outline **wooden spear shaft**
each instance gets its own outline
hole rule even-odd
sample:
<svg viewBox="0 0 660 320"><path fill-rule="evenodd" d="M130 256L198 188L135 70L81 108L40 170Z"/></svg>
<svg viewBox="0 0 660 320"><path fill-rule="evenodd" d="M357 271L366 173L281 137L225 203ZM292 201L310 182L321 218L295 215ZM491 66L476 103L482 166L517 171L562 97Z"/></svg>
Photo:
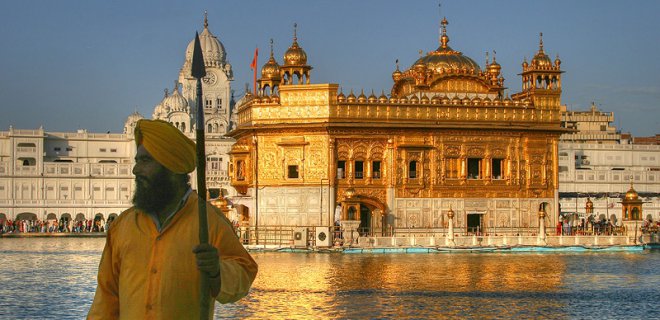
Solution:
<svg viewBox="0 0 660 320"><path fill-rule="evenodd" d="M196 32L192 61L191 74L196 80L196 131L197 181L198 201L199 223L199 236L200 244L208 244L208 225L206 207L206 165L204 123L204 115L202 101L202 86L201 79L206 75L201 47L198 34ZM210 284L206 273L200 272L200 320L208 320L210 312Z"/></svg>

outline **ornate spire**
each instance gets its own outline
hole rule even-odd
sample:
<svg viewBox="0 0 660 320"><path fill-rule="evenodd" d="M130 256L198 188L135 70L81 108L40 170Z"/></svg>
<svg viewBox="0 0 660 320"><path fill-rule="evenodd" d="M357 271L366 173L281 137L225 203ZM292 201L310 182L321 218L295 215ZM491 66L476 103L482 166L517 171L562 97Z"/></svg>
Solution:
<svg viewBox="0 0 660 320"><path fill-rule="evenodd" d="M273 40L271 37L270 42L270 58L273 59L274 59L273 52Z"/></svg>
<svg viewBox="0 0 660 320"><path fill-rule="evenodd" d="M174 87L172 91L173 95L175 93L179 93L178 92L179 83L178 80L174 80Z"/></svg>
<svg viewBox="0 0 660 320"><path fill-rule="evenodd" d="M208 15L206 10L205 9L204 18L204 28L207 29L208 27Z"/></svg>
<svg viewBox="0 0 660 320"><path fill-rule="evenodd" d="M441 46L443 49L448 47L449 38L446 33L446 26L449 24L445 16L441 22L442 28L442 33L440 38Z"/></svg>
<svg viewBox="0 0 660 320"><path fill-rule="evenodd" d="M540 37L539 48L539 52L544 52L543 47L543 34L544 33L540 32Z"/></svg>
<svg viewBox="0 0 660 320"><path fill-rule="evenodd" d="M297 41L297 23L294 23L294 35L293 40L295 44Z"/></svg>
<svg viewBox="0 0 660 320"><path fill-rule="evenodd" d="M496 50L493 50L493 63L496 63Z"/></svg>
<svg viewBox="0 0 660 320"><path fill-rule="evenodd" d="M490 62L489 61L489 53L487 50L485 53L486 58L485 63L486 66L488 66Z"/></svg>
<svg viewBox="0 0 660 320"><path fill-rule="evenodd" d="M169 94L169 91L166 87L164 90L164 97L167 98Z"/></svg>

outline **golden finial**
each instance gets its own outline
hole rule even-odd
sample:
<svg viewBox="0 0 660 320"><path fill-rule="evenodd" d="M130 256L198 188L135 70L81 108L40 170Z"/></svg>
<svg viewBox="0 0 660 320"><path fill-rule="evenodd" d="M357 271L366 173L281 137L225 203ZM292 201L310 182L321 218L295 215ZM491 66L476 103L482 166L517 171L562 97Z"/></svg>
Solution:
<svg viewBox="0 0 660 320"><path fill-rule="evenodd" d="M294 39L293 39L295 43L297 40L297 23L294 23Z"/></svg>
<svg viewBox="0 0 660 320"><path fill-rule="evenodd" d="M179 85L178 80L174 80L174 87L172 92L175 93L173 92L178 92L178 87Z"/></svg>
<svg viewBox="0 0 660 320"><path fill-rule="evenodd" d="M540 32L540 39L539 48L539 52L543 52L543 34L544 33Z"/></svg>
<svg viewBox="0 0 660 320"><path fill-rule="evenodd" d="M164 97L167 98L169 94L169 91L166 87L164 90Z"/></svg>
<svg viewBox="0 0 660 320"><path fill-rule="evenodd" d="M442 33L440 39L442 49L443 48L447 48L447 43L449 42L449 38L446 33L446 27L448 24L446 17L444 17L441 23L442 27Z"/></svg>
<svg viewBox="0 0 660 320"><path fill-rule="evenodd" d="M270 57L273 58L273 40L271 37L270 42Z"/></svg>
<svg viewBox="0 0 660 320"><path fill-rule="evenodd" d="M204 28L207 29L208 27L208 14L206 10L205 9L204 18Z"/></svg>
<svg viewBox="0 0 660 320"><path fill-rule="evenodd" d="M489 64L489 53L487 50L485 53L486 58L485 65L488 66Z"/></svg>
<svg viewBox="0 0 660 320"><path fill-rule="evenodd" d="M420 58L423 57L423 50L420 49L418 52L420 56Z"/></svg>
<svg viewBox="0 0 660 320"><path fill-rule="evenodd" d="M399 71L399 59L396 59L395 63L396 67L396 71Z"/></svg>
<svg viewBox="0 0 660 320"><path fill-rule="evenodd" d="M496 50L493 50L493 63L496 63Z"/></svg>

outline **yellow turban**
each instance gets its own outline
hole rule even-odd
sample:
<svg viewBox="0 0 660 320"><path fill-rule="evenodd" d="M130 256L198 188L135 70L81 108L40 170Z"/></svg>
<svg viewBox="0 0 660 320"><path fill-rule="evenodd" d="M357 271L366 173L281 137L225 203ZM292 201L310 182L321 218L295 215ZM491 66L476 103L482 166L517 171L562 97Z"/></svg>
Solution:
<svg viewBox="0 0 660 320"><path fill-rule="evenodd" d="M135 141L137 146L143 145L144 147L154 159L172 172L180 174L192 172L196 166L196 147L194 142L187 137L179 130L169 123L161 120L150 120L142 119L137 122L135 130Z"/></svg>

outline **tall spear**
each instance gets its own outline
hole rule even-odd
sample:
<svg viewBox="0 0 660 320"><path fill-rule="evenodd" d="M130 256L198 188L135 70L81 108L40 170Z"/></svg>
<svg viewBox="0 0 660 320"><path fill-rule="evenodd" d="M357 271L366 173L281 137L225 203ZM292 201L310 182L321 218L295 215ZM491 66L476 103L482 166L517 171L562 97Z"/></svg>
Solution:
<svg viewBox="0 0 660 320"><path fill-rule="evenodd" d="M198 34L196 31L192 60L191 75L197 79L196 84L196 102L197 106L196 119L196 142L197 170L197 178L199 222L199 235L200 245L208 243L208 226L206 208L206 182L205 165L206 165L204 125L204 115L202 105L202 86L201 79L206 76L204 61ZM210 309L210 285L208 277L202 272L200 272L200 319L208 320Z"/></svg>

